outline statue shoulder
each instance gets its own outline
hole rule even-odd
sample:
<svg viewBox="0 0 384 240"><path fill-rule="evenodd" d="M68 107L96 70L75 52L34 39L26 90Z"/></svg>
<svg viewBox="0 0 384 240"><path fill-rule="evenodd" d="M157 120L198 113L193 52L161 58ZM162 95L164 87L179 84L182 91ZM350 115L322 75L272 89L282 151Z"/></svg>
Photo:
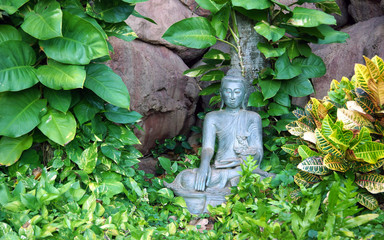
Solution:
<svg viewBox="0 0 384 240"><path fill-rule="evenodd" d="M223 111L213 111L208 113L207 113L205 117L205 120L210 119L215 119L220 117L221 115L222 117Z"/></svg>
<svg viewBox="0 0 384 240"><path fill-rule="evenodd" d="M246 111L249 118L257 121L261 121L261 117L260 116L257 112L252 111L248 111L248 110Z"/></svg>

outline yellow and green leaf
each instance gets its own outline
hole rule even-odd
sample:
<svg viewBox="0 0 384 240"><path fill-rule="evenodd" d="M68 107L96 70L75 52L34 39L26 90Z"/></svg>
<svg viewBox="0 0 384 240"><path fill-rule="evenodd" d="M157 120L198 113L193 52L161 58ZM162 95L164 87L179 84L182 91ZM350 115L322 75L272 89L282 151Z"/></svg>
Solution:
<svg viewBox="0 0 384 240"><path fill-rule="evenodd" d="M346 109L339 108L337 111L337 118L344 123L344 127L347 129L354 130L360 130L364 127L369 127L367 128L373 129L374 127L372 123L368 120L355 111L351 111Z"/></svg>
<svg viewBox="0 0 384 240"><path fill-rule="evenodd" d="M354 150L354 153L357 158L362 159L366 162L373 164L376 164L379 159L384 158L384 145L383 143L375 142L369 142L364 144L363 144L358 147Z"/></svg>
<svg viewBox="0 0 384 240"><path fill-rule="evenodd" d="M356 83L355 84L356 88L359 87L363 88L365 91L369 91L368 85L368 81L371 77L370 73L367 67L361 64L355 64L354 70L355 70Z"/></svg>
<svg viewBox="0 0 384 240"><path fill-rule="evenodd" d="M355 180L356 184L363 188L365 188L371 193L375 194L379 193L384 192L384 176L374 173L370 173L358 176L357 176Z"/></svg>
<svg viewBox="0 0 384 240"><path fill-rule="evenodd" d="M363 127L360 131L357 137L357 138L352 139L352 141L350 143L350 149L353 150L354 150L361 145L366 144L364 143L372 142L372 138L371 138L369 129L365 127Z"/></svg>
<svg viewBox="0 0 384 240"><path fill-rule="evenodd" d="M377 67L378 65L378 67L380 74L380 75L384 74L384 63L383 59L382 59L376 55L377 56L374 56L371 60Z"/></svg>
<svg viewBox="0 0 384 240"><path fill-rule="evenodd" d="M315 184L321 181L321 178L313 174L308 173L301 171L294 176L294 182L298 185L302 184L303 185L307 188L311 187Z"/></svg>
<svg viewBox="0 0 384 240"><path fill-rule="evenodd" d="M334 156L330 154L327 154L324 158L323 164L329 169L336 171L343 172L345 172L350 169L351 164L350 164L343 158L339 158Z"/></svg>
<svg viewBox="0 0 384 240"><path fill-rule="evenodd" d="M298 148L298 152L301 158L304 160L310 157L316 156L320 156L321 154L312 150L307 146L303 145L300 145Z"/></svg>
<svg viewBox="0 0 384 240"><path fill-rule="evenodd" d="M329 153L341 158L342 158L344 154L345 153L340 150L338 145L326 137L317 129L315 131L317 143L317 146L322 152Z"/></svg>
<svg viewBox="0 0 384 240"><path fill-rule="evenodd" d="M356 195L356 199L357 197L359 203L370 210L374 210L379 207L378 202L371 194L365 193L359 193Z"/></svg>
<svg viewBox="0 0 384 240"><path fill-rule="evenodd" d="M357 163L356 168L359 172L365 173L370 172L379 168L384 165L384 159L379 159L376 164L364 163Z"/></svg>
<svg viewBox="0 0 384 240"><path fill-rule="evenodd" d="M282 146L282 150L291 155L291 156L298 157L299 157L298 148L301 145L297 144L286 144Z"/></svg>
<svg viewBox="0 0 384 240"><path fill-rule="evenodd" d="M326 167L323 163L323 161L322 157L309 157L300 163L297 167L299 169L305 172L317 175L326 175L330 173L332 171Z"/></svg>

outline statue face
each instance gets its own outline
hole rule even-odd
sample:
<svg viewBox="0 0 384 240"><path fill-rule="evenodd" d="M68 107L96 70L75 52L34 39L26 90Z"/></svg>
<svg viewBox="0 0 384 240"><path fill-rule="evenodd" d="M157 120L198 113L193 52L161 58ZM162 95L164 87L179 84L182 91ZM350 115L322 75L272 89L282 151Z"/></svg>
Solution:
<svg viewBox="0 0 384 240"><path fill-rule="evenodd" d="M221 94L222 98L225 104L228 108L239 108L241 105L245 95L245 91L244 87L242 83L227 81L229 82L225 82L223 86L222 85Z"/></svg>

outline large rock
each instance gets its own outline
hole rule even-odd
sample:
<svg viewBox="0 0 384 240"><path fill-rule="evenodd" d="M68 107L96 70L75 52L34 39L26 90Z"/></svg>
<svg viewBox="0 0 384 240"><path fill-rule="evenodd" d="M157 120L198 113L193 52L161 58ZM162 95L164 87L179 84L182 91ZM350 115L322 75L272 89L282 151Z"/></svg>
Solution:
<svg viewBox="0 0 384 240"><path fill-rule="evenodd" d="M355 24L342 30L350 35L350 39L348 39L346 43L339 44L317 45L312 46L313 51L323 59L327 68L327 72L323 77L314 79L315 95L316 98L321 98L326 95L329 89L331 81L335 79L339 81L343 76L350 78L354 73L354 67L355 63L364 63L363 55L369 58L371 58L376 55L380 57L384 57L384 41L382 41L384 34L384 17L377 17L366 21Z"/></svg>
<svg viewBox="0 0 384 240"><path fill-rule="evenodd" d="M152 45L136 40L132 42L126 42L114 37L111 42L115 50L115 54L112 55L112 60L107 63L116 73L120 75L125 83L128 87L131 97L131 108L143 115L142 127L145 132L139 131L138 136L143 144L138 148L146 154L150 148L154 147L156 139L162 139L172 137L177 135L188 129L194 122L194 113L199 90L195 79L183 76L183 72L188 69L182 59L166 47Z"/></svg>
<svg viewBox="0 0 384 240"><path fill-rule="evenodd" d="M383 15L383 11L380 6L380 1L378 0L351 0L350 3L349 8L349 12L353 19L357 22L364 21L374 17L382 16Z"/></svg>
<svg viewBox="0 0 384 240"><path fill-rule="evenodd" d="M135 17L131 15L126 21L126 22L136 33L141 40L158 45L163 45L175 51L184 61L188 63L192 62L203 54L204 50L198 49L192 49L174 45L161 38L165 31L174 23L184 19L198 16L192 13L190 9L178 0L151 0L149 1L136 4L135 10L141 14L154 20L157 24L154 24L144 19Z"/></svg>
<svg viewBox="0 0 384 240"><path fill-rule="evenodd" d="M200 16L204 16L206 17L210 15L212 13L208 10L204 9L200 7L199 6L195 0L180 0L180 2L181 2L187 6L192 12Z"/></svg>

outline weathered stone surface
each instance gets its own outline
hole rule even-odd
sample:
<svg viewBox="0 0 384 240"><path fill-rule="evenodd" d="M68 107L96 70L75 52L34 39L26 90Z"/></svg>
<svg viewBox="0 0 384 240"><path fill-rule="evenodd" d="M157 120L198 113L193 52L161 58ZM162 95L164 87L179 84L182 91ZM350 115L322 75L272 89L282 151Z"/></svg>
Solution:
<svg viewBox="0 0 384 240"><path fill-rule="evenodd" d="M206 16L210 15L211 12L208 10L202 8L198 6L198 5L195 0L180 0L180 2L181 2L187 6L192 12L200 16Z"/></svg>
<svg viewBox="0 0 384 240"><path fill-rule="evenodd" d="M157 163L158 161L152 157L148 157L146 158L142 158L138 164L139 168L137 169L142 170L146 173L151 174L156 174Z"/></svg>
<svg viewBox="0 0 384 240"><path fill-rule="evenodd" d="M382 16L384 12L383 11L380 6L380 1L378 0L351 0L348 8L349 12L353 19L357 22L364 21L374 17Z"/></svg>
<svg viewBox="0 0 384 240"><path fill-rule="evenodd" d="M183 72L188 69L182 59L166 47L152 45L136 40L132 42L125 42L114 37L111 42L115 50L115 54L112 55L112 60L107 63L116 73L120 75L125 83L128 87L131 97L131 108L144 116L141 124L145 132L139 131L138 136L142 143L139 149L146 153L149 149L155 145L155 140L172 137L189 128L194 121L194 111L196 107L196 103L199 90L195 79L183 76Z"/></svg>
<svg viewBox="0 0 384 240"><path fill-rule="evenodd" d="M355 24L342 30L350 35L350 39L348 39L346 43L340 44L318 45L312 46L313 51L323 59L327 68L327 72L323 77L314 79L314 84L316 92L314 96L317 98L321 98L327 94L330 84L333 79L339 80L344 76L350 78L354 73L354 67L355 63L364 63L363 56L364 55L370 58L376 55L383 57L384 55L384 43L382 39L384 35L384 17L377 17L366 21Z"/></svg>
<svg viewBox="0 0 384 240"><path fill-rule="evenodd" d="M131 15L126 21L126 22L136 33L141 40L153 44L166 46L174 51L187 63L192 62L203 54L204 50L198 49L192 49L174 45L161 38L165 31L174 23L189 17L197 16L186 6L178 0L152 0L146 2L138 3L135 8L139 13L154 20L157 24L154 24L144 19L135 17Z"/></svg>

